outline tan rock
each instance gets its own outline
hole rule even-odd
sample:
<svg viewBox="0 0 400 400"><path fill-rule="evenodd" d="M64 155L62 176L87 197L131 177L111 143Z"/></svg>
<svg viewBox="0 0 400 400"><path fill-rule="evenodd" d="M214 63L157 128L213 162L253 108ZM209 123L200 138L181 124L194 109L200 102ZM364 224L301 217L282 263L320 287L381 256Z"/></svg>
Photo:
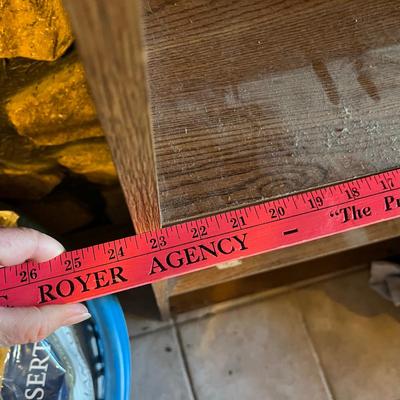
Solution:
<svg viewBox="0 0 400 400"><path fill-rule="evenodd" d="M13 211L9 210L0 210L0 227L13 227L17 226L18 218L19 220L19 215ZM0 350L0 359L1 357L1 348Z"/></svg>
<svg viewBox="0 0 400 400"><path fill-rule="evenodd" d="M72 43L73 38L67 15L62 5L62 0L41 0L37 1L25 0L0 0L0 58L23 57L39 60L45 60L49 61L54 60L61 56Z"/></svg>
<svg viewBox="0 0 400 400"><path fill-rule="evenodd" d="M33 199L40 198L50 192L55 186L59 184L63 176L61 169L53 155L48 149L35 147L29 140L14 133L2 132L0 135L0 198L26 199L24 198Z"/></svg>
<svg viewBox="0 0 400 400"><path fill-rule="evenodd" d="M40 80L32 83L14 95L10 97L6 105L6 111L9 119L19 134L28 137L38 145L57 145L85 138L102 136L103 132L98 122L94 106L87 88L84 72L82 65L74 57L64 62L59 68Z"/></svg>
<svg viewBox="0 0 400 400"><path fill-rule="evenodd" d="M63 175L57 171L34 171L27 169L4 167L0 167L0 198L25 199L39 199L49 193L56 186L61 182Z"/></svg>
<svg viewBox="0 0 400 400"><path fill-rule="evenodd" d="M104 139L95 139L85 141L72 143L66 146L57 153L57 159L60 164L75 173L80 175L84 175L90 182L105 184L112 184L118 181L116 170L107 144Z"/></svg>
<svg viewBox="0 0 400 400"><path fill-rule="evenodd" d="M33 144L28 138L22 137L14 132L9 132L0 130L0 166L5 166L26 171L35 171L35 172L54 169L54 168L59 169L58 164L54 157L52 148L39 147Z"/></svg>

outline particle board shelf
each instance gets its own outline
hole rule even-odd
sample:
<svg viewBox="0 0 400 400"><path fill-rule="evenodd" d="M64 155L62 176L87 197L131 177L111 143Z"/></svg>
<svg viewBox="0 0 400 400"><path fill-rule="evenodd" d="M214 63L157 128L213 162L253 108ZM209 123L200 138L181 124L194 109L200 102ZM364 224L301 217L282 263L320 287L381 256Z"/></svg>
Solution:
<svg viewBox="0 0 400 400"><path fill-rule="evenodd" d="M400 117L398 113L399 98L400 30L400 3L389 0L310 0L262 0L174 1L156 0L76 1L66 0L100 119L105 130L136 229L139 232L321 186L398 167ZM398 224L394 222L362 231L276 252L228 270L211 269L155 285L155 292L162 313L167 314L170 295L245 276L307 257L341 251L347 247L344 237L352 237L360 245L398 235Z"/></svg>

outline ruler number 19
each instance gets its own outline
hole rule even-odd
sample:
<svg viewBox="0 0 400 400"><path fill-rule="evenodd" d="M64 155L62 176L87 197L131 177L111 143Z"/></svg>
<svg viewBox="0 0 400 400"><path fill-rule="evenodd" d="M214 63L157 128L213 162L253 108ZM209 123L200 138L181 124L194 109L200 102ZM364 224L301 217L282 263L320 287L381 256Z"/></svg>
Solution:
<svg viewBox="0 0 400 400"><path fill-rule="evenodd" d="M315 196L317 197L308 200L311 207L313 209L324 206L323 205L323 199L319 196Z"/></svg>
<svg viewBox="0 0 400 400"><path fill-rule="evenodd" d="M28 271L22 270L19 274L21 278L20 280L21 284L23 282L27 282L28 280ZM29 270L29 276L30 280L33 280L37 278L37 271L35 268L31 268L33 269Z"/></svg>

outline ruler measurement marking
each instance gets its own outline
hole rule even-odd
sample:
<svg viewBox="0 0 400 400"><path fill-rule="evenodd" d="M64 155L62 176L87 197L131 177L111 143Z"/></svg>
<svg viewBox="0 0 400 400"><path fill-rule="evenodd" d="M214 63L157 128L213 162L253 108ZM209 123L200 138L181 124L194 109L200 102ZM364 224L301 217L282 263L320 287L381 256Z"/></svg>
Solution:
<svg viewBox="0 0 400 400"><path fill-rule="evenodd" d="M293 228L295 229L288 230L283 232L283 235L288 235L292 234L297 233L299 232L298 228Z"/></svg>
<svg viewBox="0 0 400 400"><path fill-rule="evenodd" d="M165 247L161 250L171 250L177 247L181 247L185 245L198 242L207 239L211 239L237 232L266 225L277 223L284 220L288 220L295 217L309 214L314 213L336 207L339 205L342 205L363 199L373 197L384 192L376 193L355 199L348 200L344 202L329 206L319 209L312 209L302 213L285 217L280 220L275 220L267 221L247 227L240 228L238 229L234 229L203 238L195 239L167 247ZM159 249L150 251L129 257L125 257L124 261L140 257L158 253ZM96 267L103 266L108 264L117 262L118 261L112 262L104 263L80 269L80 271ZM67 273L62 274L65 275L69 275L68 271ZM393 192L396 189L392 189Z"/></svg>

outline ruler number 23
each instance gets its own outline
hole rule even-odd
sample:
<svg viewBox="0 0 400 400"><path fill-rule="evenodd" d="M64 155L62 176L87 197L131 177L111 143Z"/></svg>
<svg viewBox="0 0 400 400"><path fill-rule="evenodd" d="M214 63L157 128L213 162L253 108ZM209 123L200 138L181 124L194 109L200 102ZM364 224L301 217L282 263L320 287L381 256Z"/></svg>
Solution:
<svg viewBox="0 0 400 400"><path fill-rule="evenodd" d="M166 246L166 244L167 244L164 236L159 236L158 239L158 244L156 238L151 238L150 240L151 248L154 249L158 248L159 247L161 248Z"/></svg>

